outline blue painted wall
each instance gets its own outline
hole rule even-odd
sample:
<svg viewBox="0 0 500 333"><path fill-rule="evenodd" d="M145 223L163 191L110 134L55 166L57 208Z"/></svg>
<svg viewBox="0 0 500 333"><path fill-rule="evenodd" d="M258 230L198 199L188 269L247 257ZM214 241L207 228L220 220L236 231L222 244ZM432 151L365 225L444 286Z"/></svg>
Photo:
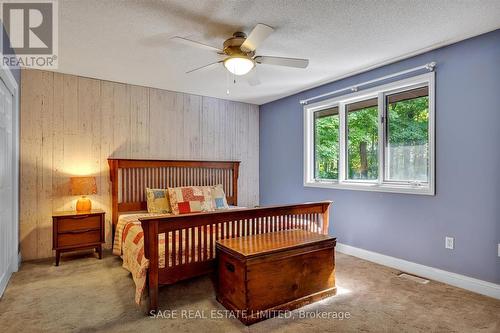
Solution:
<svg viewBox="0 0 500 333"><path fill-rule="evenodd" d="M329 199L334 201L331 219L330 233L342 243L395 257L500 284L500 259L497 255L497 245L500 241L500 29L492 32L358 75L319 87L263 105L260 109L260 203L264 205ZM430 62L438 62L436 74L436 196L431 196L309 188L303 187L303 110L298 100ZM449 250L444 248L445 235L455 237L455 250Z"/></svg>

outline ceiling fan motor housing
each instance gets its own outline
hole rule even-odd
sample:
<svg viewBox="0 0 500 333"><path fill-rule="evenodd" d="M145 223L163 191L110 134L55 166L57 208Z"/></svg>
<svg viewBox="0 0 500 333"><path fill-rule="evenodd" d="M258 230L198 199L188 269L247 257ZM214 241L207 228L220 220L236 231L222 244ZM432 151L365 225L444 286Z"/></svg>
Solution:
<svg viewBox="0 0 500 333"><path fill-rule="evenodd" d="M223 52L229 56L237 56L252 57L256 54L255 53L254 51L249 52L245 52L240 49L240 47L245 41L247 37L246 33L240 32L235 32L232 37L226 40L223 44Z"/></svg>

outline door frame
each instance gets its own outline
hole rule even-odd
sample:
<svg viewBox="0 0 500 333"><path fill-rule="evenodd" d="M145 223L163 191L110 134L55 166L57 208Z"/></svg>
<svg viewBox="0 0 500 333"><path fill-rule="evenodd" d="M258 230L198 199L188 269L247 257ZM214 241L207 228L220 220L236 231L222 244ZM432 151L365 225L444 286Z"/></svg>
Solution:
<svg viewBox="0 0 500 333"><path fill-rule="evenodd" d="M13 244L15 248L10 263L10 272L17 272L21 261L21 257L19 241L19 176L20 154L19 148L20 146L20 109L19 105L20 101L19 96L19 85L9 68L4 66L0 66L0 78L4 83L9 91L12 93L13 99L12 105L13 109L12 120L12 141L14 156L12 156L12 160L13 182L12 186L13 190L13 219L14 223L13 230L14 235ZM0 290L0 297L3 291L4 290Z"/></svg>

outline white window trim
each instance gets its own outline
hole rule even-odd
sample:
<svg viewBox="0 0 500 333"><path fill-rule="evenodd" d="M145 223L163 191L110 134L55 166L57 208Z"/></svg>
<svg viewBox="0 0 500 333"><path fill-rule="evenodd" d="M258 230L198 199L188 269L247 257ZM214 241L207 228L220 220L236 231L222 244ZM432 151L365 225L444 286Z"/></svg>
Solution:
<svg viewBox="0 0 500 333"><path fill-rule="evenodd" d="M435 195L435 71L423 74L345 95L325 100L304 106L304 187L312 187L356 190L427 195ZM429 93L429 180L428 184L423 183L413 184L405 182L385 181L385 162L384 158L385 150L385 134L384 126L379 126L379 179L374 181L364 180L348 180L346 176L346 114L344 104L356 101L376 97L378 98L379 125L384 113L385 103L385 95L401 89L405 90L420 85L428 85ZM314 112L335 106L339 106L340 132L339 142L340 146L339 163L339 180L315 180L314 175Z"/></svg>

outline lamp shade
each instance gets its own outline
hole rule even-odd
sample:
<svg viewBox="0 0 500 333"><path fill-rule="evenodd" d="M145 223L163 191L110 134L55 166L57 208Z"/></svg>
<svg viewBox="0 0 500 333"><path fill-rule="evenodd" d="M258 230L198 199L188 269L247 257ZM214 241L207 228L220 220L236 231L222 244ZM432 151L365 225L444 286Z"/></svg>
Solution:
<svg viewBox="0 0 500 333"><path fill-rule="evenodd" d="M71 194L74 195L84 195L97 194L96 178L94 177L71 177Z"/></svg>

